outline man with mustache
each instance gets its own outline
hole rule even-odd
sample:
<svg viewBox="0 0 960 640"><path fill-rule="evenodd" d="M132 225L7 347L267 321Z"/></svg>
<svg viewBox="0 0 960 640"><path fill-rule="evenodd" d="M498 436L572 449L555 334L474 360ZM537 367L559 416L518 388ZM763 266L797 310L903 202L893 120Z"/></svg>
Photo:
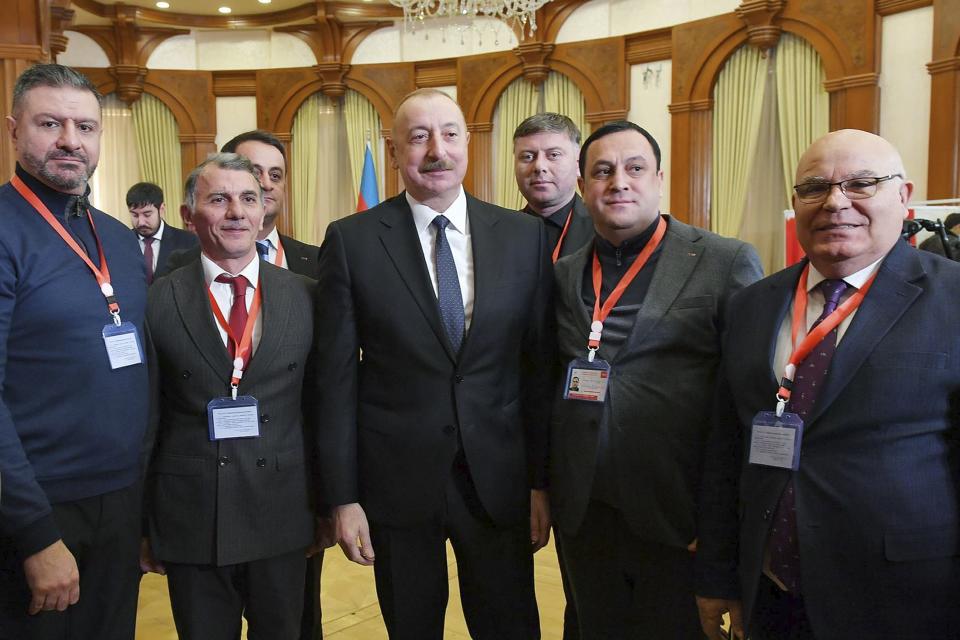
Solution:
<svg viewBox="0 0 960 640"><path fill-rule="evenodd" d="M762 276L758 256L750 245L690 226L660 212L663 178L659 146L653 136L633 122L621 121L601 126L585 141L580 152L581 191L596 231L593 241L555 264L557 321L565 393L555 402L551 432L550 479L551 504L580 622L582 639L643 638L702 639L694 595L693 554L696 548L697 491L719 357L719 317L730 294Z"/></svg>
<svg viewBox="0 0 960 640"><path fill-rule="evenodd" d="M85 76L67 67L46 63L29 68L15 82L11 115L5 121L18 159L14 178L0 188L0 469L0 637L27 640L133 639L140 575L136 561L139 544L142 464L141 451L148 414L147 368L143 356L143 322L146 299L143 259L129 228L89 204L87 183L99 160L101 129L100 95Z"/></svg>
<svg viewBox="0 0 960 640"><path fill-rule="evenodd" d="M256 170L247 158L231 153L211 156L193 171L186 182L182 217L193 224L199 238L201 255L151 286L147 321L154 393L150 440L156 442L149 470L146 497L149 539L143 544L143 569L167 573L173 615L180 639L213 640L240 637L241 616L248 621L250 638L299 639L304 598L305 554L314 539L315 526L311 484L314 436L312 388L304 392L305 380L312 383L313 303L316 282L259 259L254 245L265 213Z"/></svg>
<svg viewBox="0 0 960 640"><path fill-rule="evenodd" d="M547 542L550 522L546 497L546 434L550 384L551 336L548 307L552 274L545 232L540 220L482 202L463 192L469 136L459 105L438 89L421 89L407 96L397 107L389 148L393 164L402 176L406 191L369 210L331 223L322 249L317 314L318 351L325 359L319 373L319 467L323 502L333 505L340 547L352 561L374 567L381 610L391 639L442 640L448 591L446 540L454 547L465 619L473 639L526 640L540 636L533 586L533 552Z"/></svg>
<svg viewBox="0 0 960 640"><path fill-rule="evenodd" d="M960 265L912 247L900 238L913 189L898 152L887 140L866 131L841 129L816 140L799 159L793 197L798 239L808 258L741 291L728 303L713 429L706 452L701 507L697 590L703 627L711 639L721 639L721 614L730 612L736 634L760 640L846 640L853 638L942 639L960 637L960 382L960 336L952 327L960 297Z"/></svg>
<svg viewBox="0 0 960 640"><path fill-rule="evenodd" d="M164 269L167 260L172 252L191 248L198 244L196 235L167 225L163 217L165 213L164 194L158 185L146 181L131 186L126 195L126 201L131 217L131 222L144 256L147 284L151 284L155 273Z"/></svg>

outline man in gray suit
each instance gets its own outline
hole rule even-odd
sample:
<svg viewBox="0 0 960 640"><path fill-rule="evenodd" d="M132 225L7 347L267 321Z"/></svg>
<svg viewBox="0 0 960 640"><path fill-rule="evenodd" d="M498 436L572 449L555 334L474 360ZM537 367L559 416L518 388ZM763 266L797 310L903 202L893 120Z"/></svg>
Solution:
<svg viewBox="0 0 960 640"><path fill-rule="evenodd" d="M563 397L556 400L551 431L550 480L552 509L579 616L581 638L702 638L694 596L693 557L696 547L696 502L703 446L706 435L717 363L720 313L728 295L762 276L758 258L751 246L683 224L659 211L663 177L659 146L650 134L634 123L622 121L602 126L586 140L580 152L581 192L596 229L595 240L556 264L556 300L560 361L565 367Z"/></svg>
<svg viewBox="0 0 960 640"><path fill-rule="evenodd" d="M242 614L248 621L251 636L293 640L299 637L305 574L304 552L314 539L314 516L309 488L313 430L306 423L303 387L312 363L314 281L258 259L254 243L264 216L262 192L250 161L236 154L218 154L205 161L188 177L182 215L195 227L203 253L195 260L154 283L149 296L147 326L151 373L155 394L151 425L156 441L147 482L148 539L142 559L145 570L166 570L174 618L181 639L239 638Z"/></svg>

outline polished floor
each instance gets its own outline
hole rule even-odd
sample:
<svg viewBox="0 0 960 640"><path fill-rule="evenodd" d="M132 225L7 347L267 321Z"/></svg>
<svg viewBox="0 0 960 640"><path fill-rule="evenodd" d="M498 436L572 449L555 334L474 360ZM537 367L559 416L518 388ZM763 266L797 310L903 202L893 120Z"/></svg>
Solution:
<svg viewBox="0 0 960 640"><path fill-rule="evenodd" d="M386 640L387 636L377 604L372 569L354 564L347 560L337 547L327 550L322 577L322 598L325 637L335 640ZM564 600L555 550L552 538L550 544L535 555L535 571L537 598L539 605L543 640L559 640L561 636ZM136 640L176 640L176 634L171 616L165 578L152 574L144 577L141 587ZM452 551L448 546L450 597L446 619L445 640L462 640L470 638L460 608L456 563Z"/></svg>

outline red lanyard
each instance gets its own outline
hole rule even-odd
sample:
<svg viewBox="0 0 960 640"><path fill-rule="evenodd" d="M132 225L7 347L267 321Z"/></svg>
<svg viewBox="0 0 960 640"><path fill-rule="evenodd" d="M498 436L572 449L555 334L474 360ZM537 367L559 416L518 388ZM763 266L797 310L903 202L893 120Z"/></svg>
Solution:
<svg viewBox="0 0 960 640"><path fill-rule="evenodd" d="M791 332L791 337L794 350L785 369L777 395L777 415L782 414L783 408L790 398L793 379L797 367L822 340L829 333L838 326L860 306L876 277L876 272L852 295L825 318L797 345L800 328L806 323L806 312L808 295L807 286L809 262L802 272L795 293Z"/></svg>
<svg viewBox="0 0 960 640"><path fill-rule="evenodd" d="M592 274L595 299L591 331L588 341L588 347L589 351L588 360L592 362L596 351L599 347L604 322L629 285L635 278L662 241L667 227L666 219L661 216L654 234L601 306L600 302L602 278L602 268L595 248L593 254Z"/></svg>
<svg viewBox="0 0 960 640"><path fill-rule="evenodd" d="M100 239L97 233L92 216L87 209L87 215L93 235L96 241L100 260L99 268L91 261L85 250L80 247L76 241L30 188L21 179L17 174L11 178L11 183L24 199L31 205L58 234L71 249L85 262L96 278L114 321L117 326L121 325L120 314L120 308L115 296L107 263Z"/></svg>
<svg viewBox="0 0 960 640"><path fill-rule="evenodd" d="M552 254L552 261L554 264L559 260L562 245L571 223L571 221L574 215L574 208L571 206L568 216Z"/></svg>
<svg viewBox="0 0 960 640"><path fill-rule="evenodd" d="M250 359L253 329L261 306L261 289L259 279L258 284L255 288L253 298L242 335L239 339L234 335L228 322L223 315L215 298L208 286L208 294L214 315L219 325L227 334L229 340L233 343L235 356L231 381L232 392L235 400L240 380Z"/></svg>

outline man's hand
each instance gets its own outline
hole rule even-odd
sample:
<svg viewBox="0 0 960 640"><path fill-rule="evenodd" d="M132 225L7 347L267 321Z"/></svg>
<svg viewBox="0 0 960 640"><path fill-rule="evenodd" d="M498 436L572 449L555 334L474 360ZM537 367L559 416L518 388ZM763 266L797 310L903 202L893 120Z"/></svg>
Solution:
<svg viewBox="0 0 960 640"><path fill-rule="evenodd" d="M362 565L369 566L373 565L375 558L374 550L370 538L368 521L362 508L358 503L351 503L335 507L333 511L334 524L337 540L345 555L352 561Z"/></svg>
<svg viewBox="0 0 960 640"><path fill-rule="evenodd" d="M538 551L548 543L550 534L551 520L548 493L544 490L533 489L531 492L531 510L530 523L531 543L534 552Z"/></svg>
<svg viewBox="0 0 960 640"><path fill-rule="evenodd" d="M722 615L729 612L731 621L731 638L744 638L743 631L741 602L737 600L732 600L712 598L705 598L698 596L696 598L702 629L709 640L725 640L722 631Z"/></svg>
<svg viewBox="0 0 960 640"><path fill-rule="evenodd" d="M24 571L27 583L32 595L28 610L28 615L34 615L41 611L64 611L68 606L78 603L80 592L78 567L75 559L61 539L44 549L24 559Z"/></svg>
<svg viewBox="0 0 960 640"><path fill-rule="evenodd" d="M165 575L165 566L154 557L148 537L143 537L141 540L139 565L142 573L156 573L160 575Z"/></svg>
<svg viewBox="0 0 960 640"><path fill-rule="evenodd" d="M336 535L334 517L318 517L315 518L315 531L314 542L308 549L306 553L306 557L311 557L336 544L337 540Z"/></svg>

